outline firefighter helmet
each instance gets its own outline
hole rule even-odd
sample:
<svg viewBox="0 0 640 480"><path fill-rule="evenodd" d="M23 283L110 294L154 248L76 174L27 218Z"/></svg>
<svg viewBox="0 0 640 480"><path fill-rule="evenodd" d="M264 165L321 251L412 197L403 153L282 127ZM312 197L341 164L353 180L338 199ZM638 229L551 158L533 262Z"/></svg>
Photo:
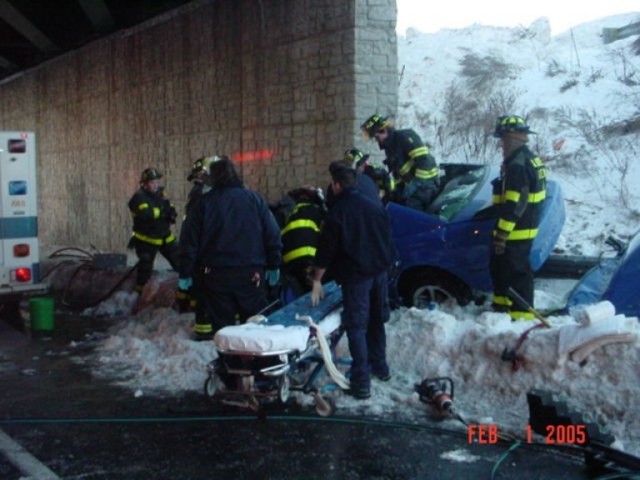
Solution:
<svg viewBox="0 0 640 480"><path fill-rule="evenodd" d="M209 170L211 162L212 157L201 157L194 162L190 173L187 179L188 181L192 181L202 173L209 174L210 170Z"/></svg>
<svg viewBox="0 0 640 480"><path fill-rule="evenodd" d="M370 117L361 125L361 129L369 138L373 138L375 133L382 129L391 125L391 123L387 117L382 116L378 114L375 114Z"/></svg>
<svg viewBox="0 0 640 480"><path fill-rule="evenodd" d="M512 132L518 132L526 134L536 134L530 128L523 117L517 116L500 116L497 120L493 136L497 138L500 138L507 133Z"/></svg>
<svg viewBox="0 0 640 480"><path fill-rule="evenodd" d="M352 164L352 168L357 168L366 162L370 155L364 153L360 150L356 148L345 150L344 155L344 159Z"/></svg>
<svg viewBox="0 0 640 480"><path fill-rule="evenodd" d="M140 183L143 184L153 180L156 180L161 178L164 176L155 168L151 167L144 170L141 175L140 179Z"/></svg>
<svg viewBox="0 0 640 480"><path fill-rule="evenodd" d="M325 199L323 190L321 188L317 188L310 186L305 186L300 188L294 189L288 192L287 195L291 197L296 203L305 202L309 202L317 204L322 205Z"/></svg>

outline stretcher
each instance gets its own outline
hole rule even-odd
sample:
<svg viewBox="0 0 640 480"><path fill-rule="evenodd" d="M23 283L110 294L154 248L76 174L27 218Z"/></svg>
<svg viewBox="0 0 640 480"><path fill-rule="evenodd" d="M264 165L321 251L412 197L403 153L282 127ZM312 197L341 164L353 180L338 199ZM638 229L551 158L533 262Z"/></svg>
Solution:
<svg viewBox="0 0 640 480"><path fill-rule="evenodd" d="M324 285L325 296L316 307L311 307L310 293L301 296L270 315L253 317L244 324L225 327L219 330L213 338L218 357L207 365L208 377L204 385L205 395L211 398L219 398L225 403L257 410L267 401L287 402L292 391L313 395L316 411L323 416L331 415L336 407L331 397L324 397L321 393L337 386L344 389L349 388L349 382L336 366L335 349L344 332L341 323L342 297L341 289L333 282ZM323 373L327 373L333 382L319 389L318 380Z"/></svg>

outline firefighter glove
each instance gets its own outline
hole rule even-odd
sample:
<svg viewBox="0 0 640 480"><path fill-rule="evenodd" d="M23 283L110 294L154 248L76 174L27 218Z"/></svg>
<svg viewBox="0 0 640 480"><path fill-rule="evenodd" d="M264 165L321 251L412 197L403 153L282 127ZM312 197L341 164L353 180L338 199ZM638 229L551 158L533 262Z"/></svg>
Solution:
<svg viewBox="0 0 640 480"><path fill-rule="evenodd" d="M493 240L493 251L495 255L501 255L505 253L506 247L506 240L508 233L500 230L495 233Z"/></svg>
<svg viewBox="0 0 640 480"><path fill-rule="evenodd" d="M162 217L169 221L171 223L175 223L177 216L177 212L174 206L172 205L167 201L166 201L162 208Z"/></svg>
<svg viewBox="0 0 640 480"><path fill-rule="evenodd" d="M183 290L184 291L189 290L193 284L192 277L187 277L189 278L179 278L178 281L178 286L179 290Z"/></svg>
<svg viewBox="0 0 640 480"><path fill-rule="evenodd" d="M314 280L313 282L311 294L311 306L314 307L319 304L320 300L324 298L324 290L320 280Z"/></svg>
<svg viewBox="0 0 640 480"><path fill-rule="evenodd" d="M279 269L267 269L265 272L265 278L268 285L268 286L273 287L277 285L280 277L280 273Z"/></svg>
<svg viewBox="0 0 640 480"><path fill-rule="evenodd" d="M169 221L173 224L176 222L177 216L177 212L174 206L170 206L168 217Z"/></svg>

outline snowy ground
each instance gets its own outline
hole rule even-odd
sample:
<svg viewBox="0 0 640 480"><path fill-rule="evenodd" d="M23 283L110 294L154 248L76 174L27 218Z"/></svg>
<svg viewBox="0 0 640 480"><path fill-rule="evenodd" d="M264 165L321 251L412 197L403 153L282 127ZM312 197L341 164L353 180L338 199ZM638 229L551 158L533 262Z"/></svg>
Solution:
<svg viewBox="0 0 640 480"><path fill-rule="evenodd" d="M513 371L511 363L501 360L503 349L515 347L521 334L534 324L529 322L512 323L507 315L483 312L481 306L441 308L434 311L403 308L395 311L387 325L389 362L394 376L389 383L373 382L371 400L358 401L337 392L333 392L340 414L403 418L408 421L422 422L438 414L420 401L413 386L428 377L451 377L455 387L454 401L459 413L468 422L497 424L502 432L522 437L529 422L526 394L531 388L551 391L591 422L596 422L615 435L618 447L640 455L640 420L633 412L640 399L637 365L640 353L637 342L611 344L598 348L580 363L570 359L567 353L560 354L562 329L576 328L575 320L570 316L550 317L553 329L534 329L518 351L525 358L519 370ZM150 307L132 317L127 311L136 299L135 295L120 292L92 312L104 314L116 314L113 327L104 334L96 355L91 361L95 375L128 387L134 396L155 395L180 395L188 391L202 392L206 374L205 366L217 356L213 343L191 341L193 314L179 314L172 309ZM564 306L564 296L572 281L539 280L536 292L536 302L541 309ZM623 330L636 337L640 329L637 319L627 319ZM312 398L300 395L295 399L312 409ZM450 418L450 428L464 428L460 422ZM338 350L341 355L348 356L344 339Z"/></svg>

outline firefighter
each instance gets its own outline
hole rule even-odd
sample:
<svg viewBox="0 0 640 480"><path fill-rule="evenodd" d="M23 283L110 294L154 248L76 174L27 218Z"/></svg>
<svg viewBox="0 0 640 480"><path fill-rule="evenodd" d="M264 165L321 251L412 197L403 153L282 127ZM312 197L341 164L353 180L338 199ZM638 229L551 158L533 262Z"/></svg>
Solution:
<svg viewBox="0 0 640 480"><path fill-rule="evenodd" d="M140 294L151 275L157 251L167 259L173 269L177 271L179 254L176 238L171 229L171 225L175 224L177 215L175 207L171 204L159 182L163 175L155 168L151 167L144 170L140 178L140 187L133 195L127 204L133 219L133 232L128 248L134 248L138 258L137 275L135 290Z"/></svg>
<svg viewBox="0 0 640 480"><path fill-rule="evenodd" d="M429 205L438 192L439 178L439 169L433 156L418 134L412 129L396 130L388 118L375 113L361 125L361 129L367 138L376 140L380 149L385 151L386 156L385 163L396 182L397 200L411 208L426 211Z"/></svg>
<svg viewBox="0 0 640 480"><path fill-rule="evenodd" d="M288 192L288 196L294 200L295 204L286 219L285 225L281 231L281 235L283 246L283 271L285 275L287 285L291 288L293 296L297 297L311 290L311 271L317 247L318 240L326 212L326 206L322 189L310 187L304 187Z"/></svg>
<svg viewBox="0 0 640 480"><path fill-rule="evenodd" d="M180 289L187 290L195 281L198 286L198 308L203 308L201 317L196 316L195 340L210 340L221 327L244 321L267 307L267 285L273 287L278 285L282 246L279 227L265 200L256 192L247 189L233 161L228 156L215 156L209 168L212 190L203 195L183 224L184 235L182 239L179 284Z"/></svg>
<svg viewBox="0 0 640 480"><path fill-rule="evenodd" d="M364 153L356 148L352 148L345 151L344 155L344 159L352 164L352 166L358 174L362 173L368 176L374 181L378 188L380 197L384 204L393 199L395 188L395 181L385 166L381 165L377 165L369 162L369 155Z"/></svg>
<svg viewBox="0 0 640 480"><path fill-rule="evenodd" d="M195 203L197 203L202 195L208 192L211 188L211 183L209 173L209 167L215 157L202 157L195 161L187 180L192 183L192 187L187 197L187 202L185 206L185 215L184 220L192 209Z"/></svg>
<svg viewBox="0 0 640 480"><path fill-rule="evenodd" d="M527 145L529 134L535 134L529 127L524 118L517 116L500 116L497 122L493 136L499 138L503 154L503 163L501 167L501 176L493 181L493 201L498 213L498 217L494 232L490 268L493 285L492 308L496 311L508 312L512 319L534 319L533 314L528 309L534 305L534 276L530 261L532 245L538 230L539 219L546 193L546 171L543 163L539 157L530 151ZM521 305L509 297L509 287L514 289L529 305Z"/></svg>
<svg viewBox="0 0 640 480"><path fill-rule="evenodd" d="M185 213L183 219L183 225L185 220L194 207L200 200L201 196L211 190L209 172L209 167L211 162L214 157L201 157L194 162L190 173L186 179L192 183L192 187L187 197L187 201L185 207ZM183 313L192 311L196 311L196 316L200 314L197 308L196 290L198 285L192 285L189 289L185 290L178 288L176 295L176 302L179 311ZM180 233L180 244L183 244L182 240L184 233L184 227Z"/></svg>

